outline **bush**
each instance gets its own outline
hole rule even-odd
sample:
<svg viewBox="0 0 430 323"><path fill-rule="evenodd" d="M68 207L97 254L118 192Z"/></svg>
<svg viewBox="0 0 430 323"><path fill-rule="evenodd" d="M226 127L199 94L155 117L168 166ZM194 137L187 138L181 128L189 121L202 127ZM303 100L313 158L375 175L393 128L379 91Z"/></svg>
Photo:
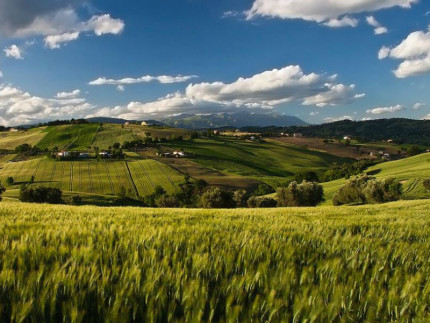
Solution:
<svg viewBox="0 0 430 323"><path fill-rule="evenodd" d="M428 191L430 191L430 178L428 178L424 180L423 183L424 188Z"/></svg>
<svg viewBox="0 0 430 323"><path fill-rule="evenodd" d="M200 199L200 206L204 208L235 208L235 203L233 199L233 195L231 192L223 190L217 187L212 187L203 193Z"/></svg>
<svg viewBox="0 0 430 323"><path fill-rule="evenodd" d="M296 174L295 173L294 180L298 183L302 183L303 181L314 182L320 182L320 180L316 172L312 171L301 171Z"/></svg>
<svg viewBox="0 0 430 323"><path fill-rule="evenodd" d="M244 190L236 190L233 194L233 199L236 205L236 207L246 207L247 205L247 192Z"/></svg>
<svg viewBox="0 0 430 323"><path fill-rule="evenodd" d="M303 181L302 184L297 184L297 182L291 182L287 188L278 188L277 194L278 206L285 207L293 207L316 206L324 201L324 196L323 187L319 184L315 182L309 182Z"/></svg>
<svg viewBox="0 0 430 323"><path fill-rule="evenodd" d="M2 201L2 195L6 190L6 188L1 185L1 182L0 184L0 201Z"/></svg>
<svg viewBox="0 0 430 323"><path fill-rule="evenodd" d="M7 185L9 186L14 184L14 182L15 182L13 177L7 177L6 182Z"/></svg>
<svg viewBox="0 0 430 323"><path fill-rule="evenodd" d="M418 146L414 145L414 146L409 147L407 151L407 155L411 157L412 156L418 155L424 152L425 151Z"/></svg>
<svg viewBox="0 0 430 323"><path fill-rule="evenodd" d="M333 197L333 203L335 206L349 204L359 204L382 203L399 200L402 194L402 185L400 182L393 178L378 180L371 176L366 174L354 177L337 192Z"/></svg>
<svg viewBox="0 0 430 323"><path fill-rule="evenodd" d="M155 203L158 207L169 208L176 208L180 207L180 202L178 198L174 196L163 195L155 199Z"/></svg>
<svg viewBox="0 0 430 323"><path fill-rule="evenodd" d="M66 201L65 199L66 204L73 205L80 205L82 204L82 200L81 196L77 195L72 195L68 197L67 196Z"/></svg>
<svg viewBox="0 0 430 323"><path fill-rule="evenodd" d="M23 202L36 203L40 203L59 204L63 203L62 196L62 192L60 189L56 188L45 187L41 186L31 187L25 185L21 185L19 195L19 200Z"/></svg>
<svg viewBox="0 0 430 323"><path fill-rule="evenodd" d="M254 196L260 196L270 194L274 192L273 188L270 186L266 184L260 184L256 190L253 193Z"/></svg>
<svg viewBox="0 0 430 323"><path fill-rule="evenodd" d="M248 199L247 204L249 208L270 208L275 207L277 206L277 202L275 199L267 197L259 197L253 196Z"/></svg>

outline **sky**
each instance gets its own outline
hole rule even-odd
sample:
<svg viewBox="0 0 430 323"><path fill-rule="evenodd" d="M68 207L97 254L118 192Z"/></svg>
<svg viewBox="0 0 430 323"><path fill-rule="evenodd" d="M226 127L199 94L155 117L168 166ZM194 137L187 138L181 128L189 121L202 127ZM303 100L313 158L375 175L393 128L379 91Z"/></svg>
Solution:
<svg viewBox="0 0 430 323"><path fill-rule="evenodd" d="M243 111L254 113L279 113L298 117L312 125L344 119L361 120L401 117L430 120L430 2L426 0L333 0L329 2L317 0L138 0L0 0L0 125L10 126L36 123L42 121L100 116L136 120L161 119L183 113L201 114Z"/></svg>

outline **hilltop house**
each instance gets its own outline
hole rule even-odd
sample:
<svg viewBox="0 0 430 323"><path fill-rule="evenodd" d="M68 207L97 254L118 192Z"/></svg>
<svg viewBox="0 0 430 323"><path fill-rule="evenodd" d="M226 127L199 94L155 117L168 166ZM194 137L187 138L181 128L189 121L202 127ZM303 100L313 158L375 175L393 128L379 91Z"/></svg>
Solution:
<svg viewBox="0 0 430 323"><path fill-rule="evenodd" d="M301 133L294 133L293 136L295 138L299 138L303 137L303 134Z"/></svg>
<svg viewBox="0 0 430 323"><path fill-rule="evenodd" d="M69 157L70 155L71 154L67 151L63 151L65 150L58 152L56 156L61 158L65 157Z"/></svg>
<svg viewBox="0 0 430 323"><path fill-rule="evenodd" d="M103 151L99 153L99 156L102 158L110 158L111 155L107 152L105 151Z"/></svg>

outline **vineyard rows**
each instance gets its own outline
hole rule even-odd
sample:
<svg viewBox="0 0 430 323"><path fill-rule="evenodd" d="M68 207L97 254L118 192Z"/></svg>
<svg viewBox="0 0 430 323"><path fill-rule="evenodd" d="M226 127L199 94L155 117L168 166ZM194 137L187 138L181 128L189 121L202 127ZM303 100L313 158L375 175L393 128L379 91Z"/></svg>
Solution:
<svg viewBox="0 0 430 323"><path fill-rule="evenodd" d="M59 188L65 191L82 192L109 195L115 195L119 193L119 189L123 187L135 197L140 196L144 196L152 193L157 185L161 186L169 193L174 193L179 191L179 185L183 180L183 176L179 173L168 166L153 160L145 160L129 162L123 161L105 162L87 161L67 161L57 162L44 158L41 158L22 162L5 163L0 171L0 178L3 182L8 177L13 177L16 185L30 182L34 175L34 182L40 184L47 186Z"/></svg>

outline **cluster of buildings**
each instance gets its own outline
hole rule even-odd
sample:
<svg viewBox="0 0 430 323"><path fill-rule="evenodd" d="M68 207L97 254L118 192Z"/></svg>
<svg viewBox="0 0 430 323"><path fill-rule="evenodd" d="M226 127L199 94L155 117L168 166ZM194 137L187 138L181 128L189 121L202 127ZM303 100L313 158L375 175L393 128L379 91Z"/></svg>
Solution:
<svg viewBox="0 0 430 323"><path fill-rule="evenodd" d="M186 157L186 153L184 151L180 151L176 150L172 152L157 152L156 155L160 157L175 158L182 158Z"/></svg>
<svg viewBox="0 0 430 323"><path fill-rule="evenodd" d="M90 154L85 152L71 152L63 150L64 151L57 152L56 155L57 158L84 158L90 158ZM102 151L98 153L101 158L110 158L111 156L110 152Z"/></svg>
<svg viewBox="0 0 430 323"><path fill-rule="evenodd" d="M294 133L290 135L289 133L281 133L280 136L283 137L290 137L299 138L303 137L303 134L301 133Z"/></svg>

